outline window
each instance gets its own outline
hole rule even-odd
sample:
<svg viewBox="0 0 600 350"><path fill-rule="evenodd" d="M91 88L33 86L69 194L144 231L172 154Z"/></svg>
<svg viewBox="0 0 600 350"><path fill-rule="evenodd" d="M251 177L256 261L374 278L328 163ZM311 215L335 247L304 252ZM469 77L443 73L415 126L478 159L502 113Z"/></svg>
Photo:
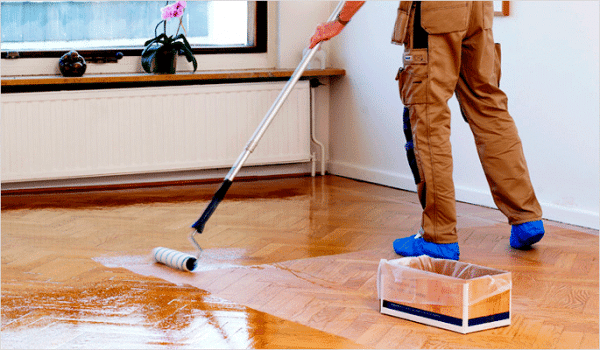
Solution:
<svg viewBox="0 0 600 350"><path fill-rule="evenodd" d="M167 1L9 1L2 1L1 6L1 24L2 58L13 57L59 57L72 48L83 54L101 55L110 52L121 51L124 55L139 56L145 41L164 31L163 25L157 26L161 19L161 8L167 5ZM265 1L188 1L183 19L186 37L192 46L195 54L267 52L267 6ZM173 19L168 22L167 35L175 34L179 23L179 19Z"/></svg>

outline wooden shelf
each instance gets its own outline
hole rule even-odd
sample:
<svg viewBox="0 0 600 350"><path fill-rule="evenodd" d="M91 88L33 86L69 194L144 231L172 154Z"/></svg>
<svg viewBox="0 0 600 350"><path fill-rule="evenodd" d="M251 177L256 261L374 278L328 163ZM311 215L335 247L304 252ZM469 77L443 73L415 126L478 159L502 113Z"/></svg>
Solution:
<svg viewBox="0 0 600 350"><path fill-rule="evenodd" d="M1 77L1 84L2 88L18 87L30 87L57 86L89 84L141 84L164 83L190 83L208 81L216 81L225 82L233 80L279 80L292 77L294 70L280 69L266 69L264 70L242 70L220 71L208 71L192 73L162 74L147 74L143 73L129 74L108 74L86 75L79 77L64 77L59 75L37 76ZM302 78L337 76L345 76L345 70L332 68L330 69L315 69L305 70Z"/></svg>

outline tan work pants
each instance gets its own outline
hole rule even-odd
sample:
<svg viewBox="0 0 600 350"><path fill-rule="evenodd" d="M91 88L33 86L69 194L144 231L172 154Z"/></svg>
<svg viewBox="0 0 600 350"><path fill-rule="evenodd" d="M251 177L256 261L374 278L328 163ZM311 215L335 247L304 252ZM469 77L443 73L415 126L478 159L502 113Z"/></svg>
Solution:
<svg viewBox="0 0 600 350"><path fill-rule="evenodd" d="M493 11L492 2L464 2L422 1L420 5L420 24L426 33L426 48L414 48L414 29L415 3L410 15L408 32L403 60L404 64L397 77L403 103L409 110L415 154L420 177L417 187L423 206L422 224L425 240L436 243L457 243L455 193L452 176L453 166L450 139L450 111L447 102L455 92L463 115L473 132L480 160L497 207L505 214L512 225L541 219L542 211L534 193L516 126L507 109L507 96L499 89L500 71L500 47L494 43L492 31Z"/></svg>

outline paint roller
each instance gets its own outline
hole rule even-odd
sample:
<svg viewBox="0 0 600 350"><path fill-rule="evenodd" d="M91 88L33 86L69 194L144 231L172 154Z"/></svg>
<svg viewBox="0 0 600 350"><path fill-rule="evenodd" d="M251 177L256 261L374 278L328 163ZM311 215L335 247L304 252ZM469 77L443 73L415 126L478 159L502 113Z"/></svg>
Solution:
<svg viewBox="0 0 600 350"><path fill-rule="evenodd" d="M320 47L323 42L319 42L318 44L304 54L303 58L269 110L253 134L242 152L226 176L222 184L201 216L192 226L193 230L189 238L192 243L197 249L197 253L196 257L185 253L162 247L155 248L152 253L155 261L173 268L185 271L193 271L196 267L203 250L195 238L195 235L202 233L206 223L224 197L231 185L235 177L246 160L256 147L259 141L297 82ZM327 22L334 21L344 5L344 1L340 1L337 6L327 21Z"/></svg>
<svg viewBox="0 0 600 350"><path fill-rule="evenodd" d="M192 271L196 268L197 262L197 258L191 255L181 252L163 247L155 247L152 253L155 261L166 265L171 267L177 269L184 271Z"/></svg>

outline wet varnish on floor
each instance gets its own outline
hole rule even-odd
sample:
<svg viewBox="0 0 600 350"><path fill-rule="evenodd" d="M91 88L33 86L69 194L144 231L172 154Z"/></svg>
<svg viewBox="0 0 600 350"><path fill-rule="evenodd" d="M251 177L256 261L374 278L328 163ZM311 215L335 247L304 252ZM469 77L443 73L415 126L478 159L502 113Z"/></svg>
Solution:
<svg viewBox="0 0 600 350"><path fill-rule="evenodd" d="M332 176L236 182L207 225L199 240L205 250L198 270L192 273L179 272L151 262L150 252L156 245L194 253L188 238L190 226L202 212L219 184L174 186L141 189L2 196L2 348L414 348L598 348L598 232L546 221L547 235L533 251L514 251L507 246L510 228L499 211L458 203L461 260L513 272L512 324L508 327L463 335L379 314L375 281L379 259L397 259L390 245L395 238L411 235L419 228L420 210L416 194Z"/></svg>

